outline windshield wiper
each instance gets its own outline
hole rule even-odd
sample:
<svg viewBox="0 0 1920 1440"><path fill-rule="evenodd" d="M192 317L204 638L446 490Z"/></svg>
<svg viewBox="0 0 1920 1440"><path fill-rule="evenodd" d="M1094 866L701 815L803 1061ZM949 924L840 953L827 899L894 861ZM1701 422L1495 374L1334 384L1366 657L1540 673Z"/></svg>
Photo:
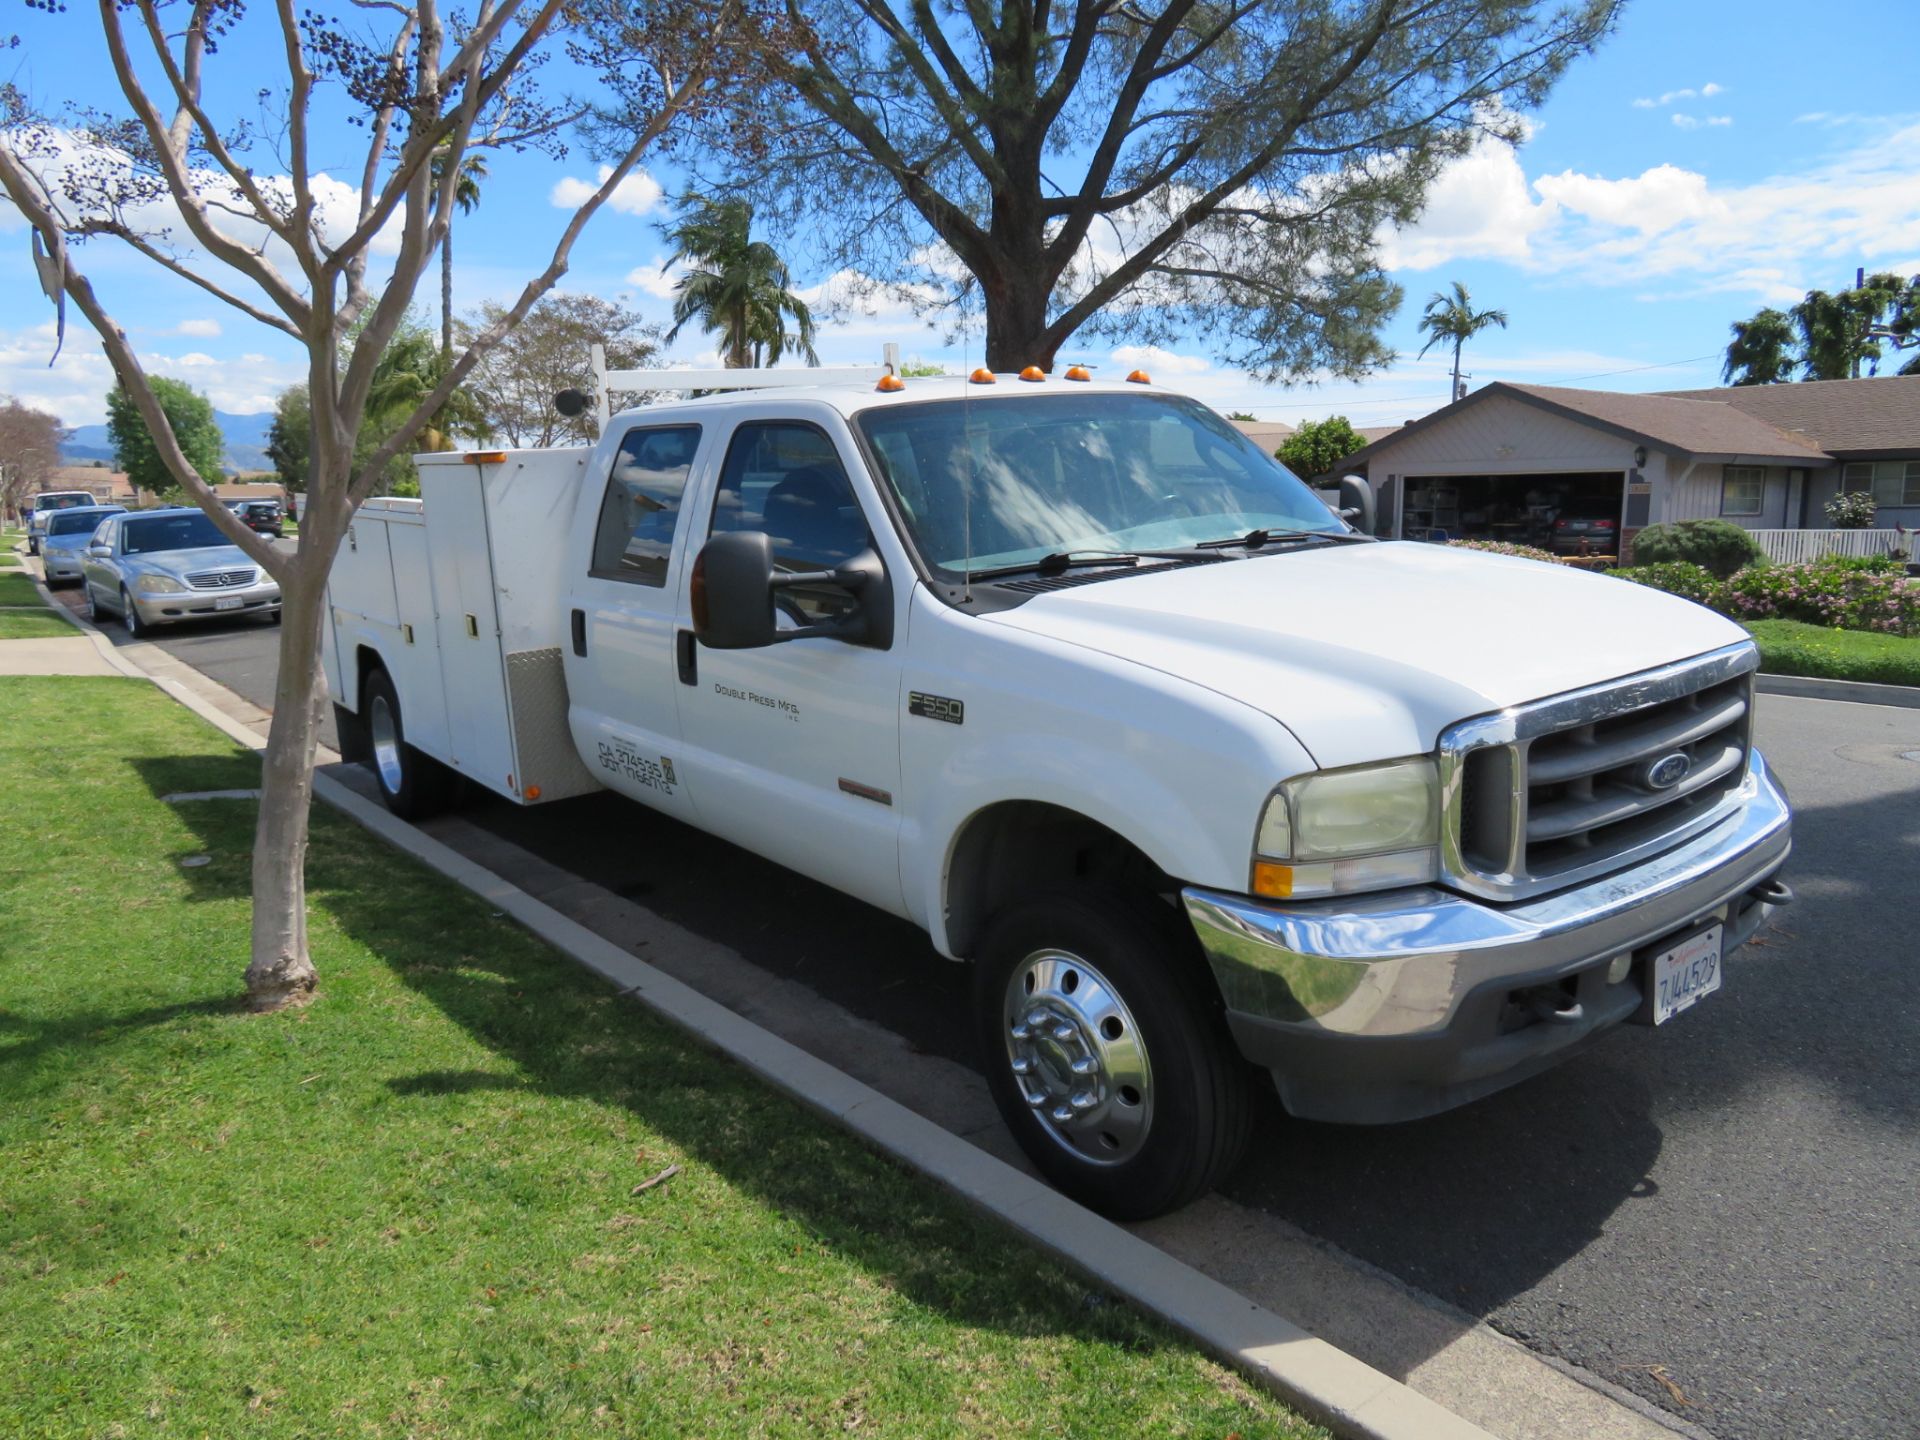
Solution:
<svg viewBox="0 0 1920 1440"><path fill-rule="evenodd" d="M1072 567L1099 565L1133 566L1138 564L1143 555L1131 552L1089 551L1056 551L1030 561L968 570L961 572L968 580L986 580L1034 571L1044 574L1056 573Z"/></svg>
<svg viewBox="0 0 1920 1440"><path fill-rule="evenodd" d="M1307 531L1283 531L1277 532L1262 528L1257 528L1239 536L1195 542L1194 548L1206 550L1213 549L1242 548L1258 550L1271 545L1321 543L1346 543L1364 541L1370 538L1356 533Z"/></svg>

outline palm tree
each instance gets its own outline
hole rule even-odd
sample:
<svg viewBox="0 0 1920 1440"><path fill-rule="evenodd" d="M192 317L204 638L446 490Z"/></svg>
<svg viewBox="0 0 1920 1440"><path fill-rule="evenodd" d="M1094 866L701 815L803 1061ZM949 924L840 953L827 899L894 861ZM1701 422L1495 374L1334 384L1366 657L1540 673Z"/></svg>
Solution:
<svg viewBox="0 0 1920 1440"><path fill-rule="evenodd" d="M1461 353L1464 342L1493 324L1505 329L1509 319L1503 310L1473 311L1467 286L1455 280L1449 294L1436 292L1429 298L1418 330L1431 336L1419 353L1422 358L1435 343L1451 342L1453 350L1452 397L1456 400L1462 397L1461 376Z"/></svg>
<svg viewBox="0 0 1920 1440"><path fill-rule="evenodd" d="M484 156L470 153L461 161L455 183L454 202L460 214L470 214L478 205L480 198L480 183L489 176ZM441 252L441 354L444 359L451 359L452 349L452 223L451 216ZM430 160L431 183L436 194L444 176L446 151L444 147L435 151Z"/></svg>
<svg viewBox="0 0 1920 1440"><path fill-rule="evenodd" d="M788 349L798 350L810 365L819 363L813 346L814 326L808 306L788 288L792 279L788 267L768 243L751 240L752 207L742 199L714 200L690 195L684 198L678 219L662 231L676 249L666 265L688 260L692 268L677 282L672 327L666 338L671 342L689 321L697 320L704 330L722 335L728 369L776 363ZM791 314L796 328L792 333L786 329L786 317Z"/></svg>

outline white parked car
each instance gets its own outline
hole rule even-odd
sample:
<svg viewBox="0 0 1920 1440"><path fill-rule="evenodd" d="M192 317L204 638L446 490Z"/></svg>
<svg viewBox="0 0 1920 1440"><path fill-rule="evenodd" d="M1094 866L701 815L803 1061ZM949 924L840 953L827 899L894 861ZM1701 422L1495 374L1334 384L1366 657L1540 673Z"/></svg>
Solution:
<svg viewBox="0 0 1920 1440"><path fill-rule="evenodd" d="M447 800L455 775L527 805L607 787L923 926L941 954L973 964L973 1024L992 1089L1026 1153L1061 1188L1116 1216L1147 1216L1190 1200L1227 1174L1248 1139L1249 1074L1268 1072L1293 1114L1341 1122L1407 1121L1471 1101L1568 1058L1623 1021L1664 1022L1720 987L1724 958L1791 895L1777 877L1790 846L1788 805L1751 740L1754 647L1739 628L1699 606L1609 578L1540 563L1369 537L1369 495L1351 492L1357 529L1210 409L1144 383L1098 382L1068 376L846 384L685 399L612 416L595 448L419 456L422 500L374 500L358 514L332 574L323 648L344 744L369 761L392 808L417 815Z"/></svg>

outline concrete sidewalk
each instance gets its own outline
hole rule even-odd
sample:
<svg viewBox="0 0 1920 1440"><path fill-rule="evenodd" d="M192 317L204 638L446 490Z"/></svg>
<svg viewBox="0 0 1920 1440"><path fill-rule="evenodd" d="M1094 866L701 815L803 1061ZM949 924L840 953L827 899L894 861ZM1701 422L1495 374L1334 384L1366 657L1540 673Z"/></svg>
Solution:
<svg viewBox="0 0 1920 1440"><path fill-rule="evenodd" d="M120 673L103 658L88 635L77 631L72 636L0 640L0 676L111 676Z"/></svg>

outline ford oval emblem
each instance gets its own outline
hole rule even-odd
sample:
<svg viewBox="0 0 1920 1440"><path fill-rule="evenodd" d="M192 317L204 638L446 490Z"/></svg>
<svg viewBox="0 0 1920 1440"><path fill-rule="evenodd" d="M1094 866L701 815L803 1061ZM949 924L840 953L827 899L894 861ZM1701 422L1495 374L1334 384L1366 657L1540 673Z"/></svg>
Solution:
<svg viewBox="0 0 1920 1440"><path fill-rule="evenodd" d="M1684 752L1675 752L1651 762L1644 773L1644 781L1651 789L1664 790L1674 787L1687 777L1692 767L1691 757Z"/></svg>

